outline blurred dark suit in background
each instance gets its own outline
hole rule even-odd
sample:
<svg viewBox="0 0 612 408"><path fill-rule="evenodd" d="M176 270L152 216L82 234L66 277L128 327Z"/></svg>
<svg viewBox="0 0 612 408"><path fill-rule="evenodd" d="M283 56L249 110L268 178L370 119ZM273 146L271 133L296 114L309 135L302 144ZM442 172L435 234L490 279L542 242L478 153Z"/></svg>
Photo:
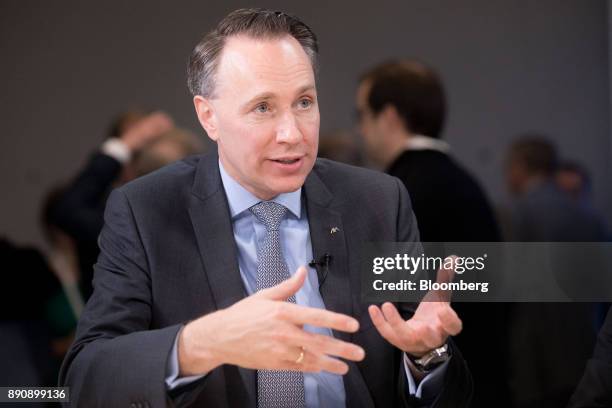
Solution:
<svg viewBox="0 0 612 408"><path fill-rule="evenodd" d="M515 305L516 314L512 324L512 358L514 370L513 381L514 393L520 406L529 407L557 407L565 405L581 376L594 344L596 331L597 305L590 303L524 303ZM540 135L524 135L516 140L510 148L507 166L507 180L510 189L517 197L513 212L511 240L523 242L596 242L605 240L605 229L598 217L556 186L553 179L558 162L555 146Z"/></svg>
<svg viewBox="0 0 612 408"><path fill-rule="evenodd" d="M36 249L19 247L0 237L0 261L2 265L2 282L0 286L0 356L3 368L0 372L0 385L5 386L39 386L55 384L59 361L53 358L51 347L52 334L46 316L47 306L61 289L59 283L48 266L43 255Z"/></svg>
<svg viewBox="0 0 612 408"><path fill-rule="evenodd" d="M608 312L606 320L598 336L596 346L592 357L588 360L584 374L569 403L569 408L602 408L612 406L612 307Z"/></svg>

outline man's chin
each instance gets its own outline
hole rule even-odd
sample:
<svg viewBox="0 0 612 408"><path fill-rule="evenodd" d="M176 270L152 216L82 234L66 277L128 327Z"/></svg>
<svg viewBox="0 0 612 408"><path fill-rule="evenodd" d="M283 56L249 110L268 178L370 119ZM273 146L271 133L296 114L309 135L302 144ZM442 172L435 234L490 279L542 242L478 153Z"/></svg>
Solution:
<svg viewBox="0 0 612 408"><path fill-rule="evenodd" d="M270 190L274 192L276 196L281 194L294 192L300 189L303 185L305 181L305 177L292 177L291 180L283 180L276 183L270 185Z"/></svg>

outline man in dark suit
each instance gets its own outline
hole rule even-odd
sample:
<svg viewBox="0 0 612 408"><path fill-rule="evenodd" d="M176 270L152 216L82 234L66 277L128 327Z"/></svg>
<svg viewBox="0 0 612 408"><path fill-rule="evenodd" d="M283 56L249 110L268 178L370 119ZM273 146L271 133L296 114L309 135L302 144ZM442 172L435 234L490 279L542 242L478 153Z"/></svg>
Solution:
<svg viewBox="0 0 612 408"><path fill-rule="evenodd" d="M451 157L449 144L440 139L446 114L446 101L442 82L432 69L417 61L401 60L383 63L366 72L361 78L356 99L360 130L367 153L371 161L402 181L408 189L423 242L497 242L500 237L493 211L484 193L474 178ZM483 307L479 304L464 303L453 305L462 318L466 329L456 338L474 377L475 387L473 406L505 406L510 404L506 358L508 349L508 329L506 321L509 311L509 305L493 304ZM491 355L495 355L495 364L491 363Z"/></svg>
<svg viewBox="0 0 612 408"><path fill-rule="evenodd" d="M116 190L108 200L94 281L94 293L82 317L75 342L63 366L59 382L70 386L72 402L84 406L163 406L167 404L224 407L311 407L466 406L471 394L471 377L459 352L448 338L461 330L461 321L446 301L422 302L415 310L408 305L365 305L360 299L359 252L364 241L418 241L418 232L406 190L395 178L317 158L319 119L314 71L317 48L316 37L304 23L283 13L260 10L239 10L230 14L196 46L190 60L189 83L199 121L218 146L218 155L201 156L177 163ZM440 270L440 279L449 280L448 271Z"/></svg>
<svg viewBox="0 0 612 408"><path fill-rule="evenodd" d="M587 363L584 374L569 403L569 408L602 408L612 406L612 307L608 312L606 320L599 333L594 353Z"/></svg>

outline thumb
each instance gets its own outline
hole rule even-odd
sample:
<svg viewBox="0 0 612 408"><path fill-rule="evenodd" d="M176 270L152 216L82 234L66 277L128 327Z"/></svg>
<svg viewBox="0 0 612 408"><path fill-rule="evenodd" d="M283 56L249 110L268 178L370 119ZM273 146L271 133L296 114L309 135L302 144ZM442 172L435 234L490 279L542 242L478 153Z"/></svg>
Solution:
<svg viewBox="0 0 612 408"><path fill-rule="evenodd" d="M272 300L285 300L296 293L303 285L307 272L306 267L300 266L292 277L272 287L261 290L256 294L257 296Z"/></svg>
<svg viewBox="0 0 612 408"><path fill-rule="evenodd" d="M438 270L436 278L436 283L449 283L453 281L454 276L455 262L458 256L452 255L446 258L445 258L441 268ZM451 298L452 292L451 290L434 289L427 293L424 298L423 301L446 302L450 302Z"/></svg>
<svg viewBox="0 0 612 408"><path fill-rule="evenodd" d="M453 281L454 276L455 272L454 273L456 261L458 257L455 255L449 255L444 261L442 267L438 270L436 280L437 283L449 283Z"/></svg>

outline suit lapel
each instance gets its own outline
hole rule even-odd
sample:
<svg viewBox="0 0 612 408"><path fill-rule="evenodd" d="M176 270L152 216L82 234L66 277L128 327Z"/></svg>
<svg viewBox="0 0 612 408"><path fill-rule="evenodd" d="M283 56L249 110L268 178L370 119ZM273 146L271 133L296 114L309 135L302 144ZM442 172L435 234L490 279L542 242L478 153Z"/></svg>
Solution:
<svg viewBox="0 0 612 408"><path fill-rule="evenodd" d="M246 297L246 293L239 269L236 246L227 201L220 177L216 154L202 157L195 176L189 210L200 254L206 273L214 301L218 309L226 308ZM256 380L255 371L238 367L239 373L250 400L250 406L255 406L256 396Z"/></svg>
<svg viewBox="0 0 612 408"><path fill-rule="evenodd" d="M345 232L341 212L333 208L333 197L314 169L307 178L304 186L313 254L314 258L318 259L327 253L332 257L326 272L324 266L317 266L319 276L325 274L325 279L319 283L321 295L327 310L353 316L352 298L359 295L352 292ZM353 362L347 361L350 370L343 378L347 400L352 406L367 407L375 407L364 379L357 365ZM334 337L350 342L353 335L344 332L333 331Z"/></svg>
<svg viewBox="0 0 612 408"><path fill-rule="evenodd" d="M325 276L319 283L319 290L327 310L349 315L352 315L351 290L347 259L347 251L341 214L318 201L312 198L312 191L307 186L306 191L307 209L310 233L314 259L320 259L325 253L331 256L328 266L317 265L319 276ZM342 332L334 332L334 336L346 341L350 339L350 334Z"/></svg>

